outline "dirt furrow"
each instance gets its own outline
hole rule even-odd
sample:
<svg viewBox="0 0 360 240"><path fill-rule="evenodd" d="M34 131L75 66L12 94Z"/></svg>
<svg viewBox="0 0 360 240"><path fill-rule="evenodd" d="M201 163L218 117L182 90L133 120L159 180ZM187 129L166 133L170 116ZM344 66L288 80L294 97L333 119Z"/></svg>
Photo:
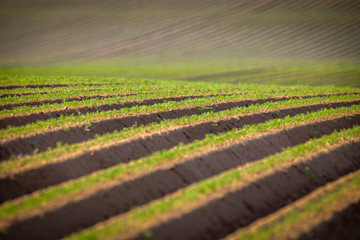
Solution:
<svg viewBox="0 0 360 240"><path fill-rule="evenodd" d="M117 131L136 125L143 125L159 121L163 119L173 119L196 114L200 114L204 111L197 107L190 107L192 108L187 108L163 111L153 113L122 117L104 120L92 123L89 127L85 125L72 127L65 129L50 131L30 136L14 139L4 142L0 146L0 161L9 159L11 155L30 154L34 152L44 151L50 147L52 148L56 146L57 142L69 144L85 141L89 139L94 138L96 134L100 135L117 130ZM236 107L242 107L254 104L261 104L270 101L283 101L291 98L269 98L267 99L248 100L242 101L221 103L210 106L214 112L217 112ZM355 101L351 104L356 104L360 101Z"/></svg>
<svg viewBox="0 0 360 240"><path fill-rule="evenodd" d="M6 237L12 238L15 237L20 238L24 236L35 239L41 239L58 238L71 233L79 229L91 226L98 222L127 211L132 208L162 197L179 189L232 168L237 167L249 162L259 160L266 156L277 152L281 152L284 148L306 142L312 137L320 137L325 134L331 133L335 130L347 128L359 123L360 115L356 115L351 119L344 117L296 127L279 133L270 134L263 137L251 140L242 144L235 145L223 150L211 153L201 157L195 158L166 170L160 170L128 182L123 183L110 189L99 192L91 197L75 202L71 202L63 207L44 213L44 215L31 218L22 222L15 223L8 229ZM331 164L334 169L344 167L344 163L339 161L337 165ZM360 152L359 145L356 145L355 151ZM327 174L327 178L331 178L331 174ZM187 236L182 235L183 239L187 239ZM357 167L360 167L360 162L357 162ZM237 225L233 225L235 231ZM41 229L47 229L47 231L41 231ZM316 131L316 136L312 133Z"/></svg>
<svg viewBox="0 0 360 240"><path fill-rule="evenodd" d="M16 85L12 85L0 86L0 90L2 89L6 89L23 88L37 88L54 87L65 87L81 85L91 86L95 86L108 85L108 83L93 83L89 84L85 83L80 83L82 84L34 84ZM114 84L113 82L112 84Z"/></svg>
<svg viewBox="0 0 360 240"><path fill-rule="evenodd" d="M121 103L115 102L112 104L103 105L92 107L80 107L72 109L64 109L46 112L36 113L31 114L27 115L8 117L0 119L0 129L4 129L8 126L20 126L39 121L47 120L52 118L56 118L62 115L64 116L84 114L99 111L105 111L118 110L124 108L130 108L136 106L151 105L159 103L163 103L167 101L180 101L184 100L205 97L202 95L195 95L193 96L169 97L161 98L147 99L140 101L133 101Z"/></svg>
<svg viewBox="0 0 360 240"><path fill-rule="evenodd" d="M356 240L360 239L360 202L349 205L347 208L340 212L335 213L335 215L329 220L323 222L315 227L305 234L300 235L297 240L324 239L331 240L345 239L350 240Z"/></svg>
<svg viewBox="0 0 360 240"><path fill-rule="evenodd" d="M124 96L130 96L144 94L154 94L157 92L153 91L151 92L149 91L134 93L122 93L102 94L86 96L87 95L72 97L65 98L61 98L50 100L40 100L34 99L33 101L29 102L16 103L12 103L0 105L0 110L8 109L12 109L17 107L26 106L39 106L45 104L63 103L64 101L68 102L73 101L78 101L92 99L96 98L101 99ZM190 97L200 96L198 97L210 96L225 95L240 94L238 93L231 93L227 94L223 94L203 95L195 95ZM181 95L182 90L178 90L175 92L179 92L179 95ZM31 95L29 94L20 94L17 96L26 95ZM94 91L98 91L96 90L88 90L89 92ZM163 94L167 91L162 91ZM176 97L181 97L179 96L175 96ZM172 92L174 92L173 89Z"/></svg>
<svg viewBox="0 0 360 240"><path fill-rule="evenodd" d="M0 105L0 111L6 109L11 109L22 106L39 106L45 104L64 103L62 102L78 101L92 99L99 98L97 99L102 99L119 96L127 96L136 95L136 93L119 93L121 94L103 95L83 96L67 98L56 99L52 100L45 100L37 101L35 100L31 102L17 103L6 104Z"/></svg>
<svg viewBox="0 0 360 240"><path fill-rule="evenodd" d="M36 151L43 151L50 147L55 147L57 142L59 142L70 144L84 141L95 137L95 134L102 134L116 130L120 130L126 127L130 127L134 125L143 125L155 122L164 119L173 119L196 114L201 114L202 110L197 107L190 107L192 108L187 108L163 111L147 114L141 114L134 116L128 116L105 120L93 123L91 126L87 126L83 125L54 131L41 133L34 136L14 139L0 145L0 161L8 159L11 155L30 154ZM280 101L287 100L290 98L277 98L279 99L252 100L233 102L229 102L217 104L211 106L214 112L217 112L236 107L243 107L258 103L260 104L269 101Z"/></svg>
<svg viewBox="0 0 360 240"><path fill-rule="evenodd" d="M0 202L15 198L65 181L83 176L95 171L113 166L121 162L125 163L151 154L164 149L168 149L177 145L181 142L185 144L191 143L195 140L204 138L206 134L224 132L250 124L258 124L273 119L288 116L294 116L301 113L305 113L331 107L349 106L349 103L335 103L331 104L321 104L259 113L224 120L207 122L184 127L176 130L170 131L165 134L160 134L152 135L146 138L142 138L129 142L92 152L87 152L75 158L72 158L65 161L49 164L0 179ZM353 118L351 121L352 124L360 123L360 118ZM319 133L315 132L311 135L316 135Z"/></svg>
<svg viewBox="0 0 360 240"><path fill-rule="evenodd" d="M4 129L9 126L21 126L38 121L44 121L53 118L57 118L60 116L78 115L83 114L99 111L103 111L118 110L124 108L128 108L136 106L151 105L159 103L163 103L166 101L180 101L188 99L199 98L203 97L206 95L191 95L187 96L179 96L160 98L147 99L140 101L134 100L130 102L121 103L119 102L115 102L111 104L107 104L96 106L88 107L66 108L58 109L51 111L45 111L27 114L23 115L23 114L14 116L4 117L0 119L0 129ZM334 94L325 95L325 94L309 96L301 96L304 98L326 96L332 96L349 95L353 93L336 93ZM210 97L228 95L240 94L241 93L220 94L208 95L205 97ZM282 98L284 99L299 98L296 96L292 97ZM265 100L269 100L275 101L275 98L270 98ZM244 95L249 93L242 93Z"/></svg>
<svg viewBox="0 0 360 240"><path fill-rule="evenodd" d="M121 87L105 88L97 87L93 88L85 87L87 88L83 88L61 89L61 88L57 90L48 90L50 89L44 90L44 89L37 91L33 91L18 93L6 93L0 94L0 98L10 97L31 95L42 94L46 94L60 92L64 93L65 92L70 92L76 90L88 91L89 92L105 90L107 89L114 90L118 89L119 90L124 89Z"/></svg>
<svg viewBox="0 0 360 240"><path fill-rule="evenodd" d="M154 239L219 239L233 232L237 229L248 225L254 221L267 215L308 194L312 191L324 185L360 168L360 142L354 142L324 154L322 154L305 163L299 163L292 166L285 172L279 171L272 174L258 181L250 183L247 187L228 194L221 199L214 200L190 213L185 215L180 218L174 219L150 230ZM133 239L146 239L145 235L139 235Z"/></svg>

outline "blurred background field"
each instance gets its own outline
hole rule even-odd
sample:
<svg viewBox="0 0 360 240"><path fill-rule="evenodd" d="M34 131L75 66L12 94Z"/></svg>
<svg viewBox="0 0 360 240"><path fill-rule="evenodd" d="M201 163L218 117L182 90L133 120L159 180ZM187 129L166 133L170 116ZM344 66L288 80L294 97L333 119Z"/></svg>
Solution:
<svg viewBox="0 0 360 240"><path fill-rule="evenodd" d="M57 75L80 75L149 78L237 83L241 82L256 83L330 85L360 87L360 0L287 0L230 0L226 1L206 0L191 1L187 0L128 0L114 1L110 0L98 1L93 0L81 1L25 0L1 0L0 5L0 74Z"/></svg>

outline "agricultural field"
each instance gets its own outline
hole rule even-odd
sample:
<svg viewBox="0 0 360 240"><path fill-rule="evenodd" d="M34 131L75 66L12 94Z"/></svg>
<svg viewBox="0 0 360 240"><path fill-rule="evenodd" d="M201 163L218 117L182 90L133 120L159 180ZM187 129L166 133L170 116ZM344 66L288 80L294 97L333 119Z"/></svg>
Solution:
<svg viewBox="0 0 360 240"><path fill-rule="evenodd" d="M0 239L307 239L359 239L360 209L360 89L349 87L293 85L289 86L243 83L236 84L132 78L8 75L2 74L0 81Z"/></svg>
<svg viewBox="0 0 360 240"><path fill-rule="evenodd" d="M360 0L225 0L120 0L84 1L62 0L0 0L0 240L25 239L161 239L195 240L202 239L299 239L360 239Z"/></svg>

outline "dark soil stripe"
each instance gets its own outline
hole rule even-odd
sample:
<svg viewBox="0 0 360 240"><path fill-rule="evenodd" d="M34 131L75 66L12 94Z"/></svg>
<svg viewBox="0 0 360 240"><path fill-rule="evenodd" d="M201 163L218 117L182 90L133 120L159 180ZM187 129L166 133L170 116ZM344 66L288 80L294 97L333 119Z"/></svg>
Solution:
<svg viewBox="0 0 360 240"><path fill-rule="evenodd" d="M307 163L300 163L293 166L285 172L277 172L258 181L252 183L247 187L238 191L228 194L221 199L212 201L205 206L201 207L182 217L165 223L150 230L154 239L219 239L235 231L239 228L247 226L257 219L264 217L294 201L308 194L312 191L324 185L360 168L360 142L348 144L329 153L317 156ZM133 239L147 239L142 234ZM313 239L328 239L326 238L310 238ZM346 238L337 238L340 239L348 239Z"/></svg>
<svg viewBox="0 0 360 240"><path fill-rule="evenodd" d="M322 239L333 240L345 239L350 240L356 240L360 239L360 202L350 205L342 211L335 214L330 220L322 222L317 226L312 229L307 233L303 234L296 239L301 240Z"/></svg>
<svg viewBox="0 0 360 240"><path fill-rule="evenodd" d="M322 108L349 106L349 103L335 103L330 105L321 104L310 106L281 110L265 113L260 113L238 118L234 118L217 122L209 122L186 127L176 130L146 138L142 138L138 140L103 149L102 150L84 154L78 157L62 162L50 164L9 177L4 178L0 178L0 202L15 198L52 185L58 184L65 181L83 176L95 171L113 166L121 162L127 162L144 157L158 151L176 146L181 142L185 144L191 143L195 140L204 138L206 134L226 132L236 128L240 128L247 124L256 124L280 117L293 116L303 113L320 110ZM353 123L360 123L360 118L358 119L352 119Z"/></svg>
<svg viewBox="0 0 360 240"><path fill-rule="evenodd" d="M95 133L101 135L108 132L112 132L115 130L121 130L126 127L130 127L134 125L143 125L155 122L162 119L175 119L184 116L188 116L196 114L201 114L201 110L196 107L191 107L193 108L179 109L159 112L134 116L123 117L100 121L92 124L90 128L83 125L69 128L65 130L63 129L50 132L46 132L32 136L23 138L19 138L0 144L0 161L3 160L9 159L11 155L30 154L36 151L43 151L50 147L55 147L57 142L59 142L70 144L85 141L95 137ZM213 111L217 112L236 107L248 106L252 104L260 104L269 101L281 101L291 99L289 98L278 98L276 99L263 99L233 102L229 102L212 105ZM353 102L353 104L358 103L359 102Z"/></svg>
<svg viewBox="0 0 360 240"><path fill-rule="evenodd" d="M188 99L200 98L205 97L202 95L192 95L194 96L169 97L148 99L140 101L135 100L130 102L122 103L116 103L104 105L93 107L80 107L73 109L65 109L50 111L49 112L35 113L28 115L8 117L0 119L0 129L4 129L8 126L20 126L25 125L29 123L33 123L37 121L42 121L47 120L53 118L57 118L62 115L64 116L84 114L99 111L103 111L118 110L124 108L130 108L136 106L151 105L161 103L168 101L180 101ZM208 95L208 97L212 97L216 95ZM227 95L233 95L231 94L224 94ZM223 95L222 93L218 95Z"/></svg>
<svg viewBox="0 0 360 240"><path fill-rule="evenodd" d="M37 88L54 87L65 87L72 86L74 85L60 84L39 84L37 85L29 84L27 85L14 85L0 86L0 90L4 89L8 89L23 88Z"/></svg>
<svg viewBox="0 0 360 240"><path fill-rule="evenodd" d="M81 84L34 84L16 85L12 85L0 86L0 90L3 89L7 89L24 88L37 88L54 87L67 87L80 85L93 86L110 85L106 83L93 83L91 84L83 83ZM115 85L117 84L111 83Z"/></svg>
<svg viewBox="0 0 360 240"><path fill-rule="evenodd" d="M14 104L8 104L0 105L0 110L6 109L10 109L23 106L39 106L45 104L61 103L65 101L67 102L74 101L78 101L97 98L99 99L103 99L120 96L130 96L142 94L153 94L156 92L151 92L143 93L139 92L141 93L123 93L108 95L81 96L77 97L59 99L51 100L46 100L27 102L19 104L18 103ZM179 96L167 97L163 98L151 99L152 100L156 100L160 101L154 103L161 103L165 101L180 101L182 100L194 98L209 97L240 94L241 93L229 93L227 94L223 94L201 95L197 95ZM130 106L130 107L135 105L139 106L144 105L155 104L150 101L150 104L143 103L148 100L145 100L140 102L135 100L133 102L129 102ZM178 95L182 95L180 91ZM247 94L248 93L243 93L243 95ZM32 114L35 115L37 114Z"/></svg>
<svg viewBox="0 0 360 240"><path fill-rule="evenodd" d="M317 137L345 128L349 128L359 122L360 115L356 115L350 120L345 117L305 126L301 126L279 133L252 140L244 144L235 145L223 150L206 155L175 166L167 170L161 170L101 192L89 198L76 202L71 202L65 206L56 210L47 212L42 216L32 218L25 221L16 223L8 229L7 238L20 238L24 236L35 239L52 239L61 237L83 228L89 227L112 216L128 211L132 208L162 197L179 189L232 168L242 165L248 162L259 160L268 155L281 151L287 147L303 143L311 138L311 132L315 131L319 133ZM336 164L332 164L322 170L339 170L351 163L350 169L354 169L353 158L344 159L343 151L340 151L341 161ZM299 192L305 194L308 188L297 190L296 183L301 184L302 181L297 182L282 180L281 190L286 184L295 185L285 190L294 190L293 194L300 198ZM257 184L278 184L276 179L277 175L288 177L283 173L276 173L275 178L251 185L256 189ZM272 188L265 188L264 196L260 195L259 203L266 199L271 199ZM195 225L190 228L189 233L194 229L201 234L200 224L194 224L190 218L184 217L180 221L188 221ZM335 179L341 174L324 174L318 172L319 176L328 180ZM264 216L269 213L260 209L252 212L251 221L255 220L261 212ZM231 231L224 232L222 228L217 230L213 233L222 233L224 236L239 227L236 222L232 227ZM344 150L360 156L359 143L354 148ZM274 194L287 200L285 204L289 202L288 196L274 191ZM180 239L187 239L186 233L180 233L176 231L171 234L179 234ZM254 200L251 192L242 196ZM303 176L305 184L309 181L308 176ZM295 176L291 173L289 177L296 176L298 171L295 167ZM360 168L360 162L356 161L356 168ZM260 203L260 207L267 208L266 204ZM168 228L161 226L160 233ZM343 175L349 172L348 168L343 171ZM195 211L195 219L197 216L199 211ZM176 224L178 228L183 222ZM311 184L313 188L317 185ZM171 228L172 221L168 227ZM344 156L351 156L351 153ZM155 228L154 233L158 234ZM250 200L249 204L254 203Z"/></svg>
<svg viewBox="0 0 360 240"><path fill-rule="evenodd" d="M202 114L198 107L191 107L193 108L179 109L159 112L134 116L116 118L93 123L90 128L86 128L86 126L79 126L73 127L67 130L59 130L51 132L47 132L40 134L34 136L16 139L13 140L0 145L0 161L8 159L12 154L16 155L23 154L30 154L36 150L43 151L50 147L55 147L57 142L59 141L70 144L84 141L95 137L95 134L102 134L116 130L120 130L126 127L130 127L135 124L139 125L143 125L155 122L162 119L173 119L196 114ZM217 112L236 107L248 106L252 104L263 103L267 101L276 101L287 100L290 98L283 98L279 99L256 100L233 102L229 102L213 105L213 111ZM106 107L110 108L112 106L108 105ZM34 118L30 121L36 121ZM107 110L103 108L102 110Z"/></svg>
<svg viewBox="0 0 360 240"><path fill-rule="evenodd" d="M38 91L31 92L13 93L6 93L0 94L0 98L10 97L21 96L31 95L42 94L46 94L60 92L64 93L65 92L70 92L75 89L68 89L58 88L60 89L44 91L43 89ZM121 87L116 87L100 88L96 86L93 88L77 88L74 90L79 90L91 92L96 91L106 90L108 89L113 90L117 90L124 89Z"/></svg>
<svg viewBox="0 0 360 240"><path fill-rule="evenodd" d="M72 90L68 90L64 91L61 89L54 91L45 91L33 92L15 93L5 93L0 95L0 98L20 96L34 95L39 94L46 94L60 92L69 92ZM106 90L107 89L99 88L96 88L92 89L86 89L86 91L90 92L102 90ZM108 88L112 90L114 89L112 88ZM85 89L81 89L79 90L83 90ZM117 89L122 89L120 88L119 88Z"/></svg>
<svg viewBox="0 0 360 240"><path fill-rule="evenodd" d="M117 103L109 104L93 107L80 107L73 109L59 109L51 111L44 112L38 113L34 113L27 115L23 115L17 116L7 117L0 119L0 129L6 129L7 126L21 126L38 121L44 121L53 118L57 118L62 115L64 116L84 114L99 111L104 111L117 110L128 107L129 108L135 106L150 105L159 103L163 103L166 101L179 101L192 98L197 98L204 97L201 95L197 95L193 96L171 97L161 98L149 99L141 101L135 101L124 103ZM316 97L321 96L344 95L349 95L349 93L342 93L338 94L320 95L309 96L305 96L302 98ZM224 95L235 95L233 94L219 94L215 95L206 95L209 97ZM288 99L299 98L297 97L289 97L285 98L281 98L284 100ZM270 99L266 99L266 101L275 101L277 100L272 98ZM247 102L255 101L253 100L248 100ZM177 111L176 109L172 111ZM246 93L242 93L245 95Z"/></svg>
<svg viewBox="0 0 360 240"><path fill-rule="evenodd" d="M139 92L137 93L121 93L108 95L102 94L104 95L80 96L66 98L62 98L51 100L41 100L37 101L37 99L33 99L35 100L30 102L16 103L12 103L0 105L0 110L8 109L12 109L17 107L26 106L39 106L44 104L48 104L61 103L65 101L67 102L74 101L78 101L92 99L96 98L101 99L109 98L113 97L122 96L130 96L142 94L153 94L157 92ZM228 94L222 94L206 95L207 96L229 95L240 94L238 93L230 93ZM86 90L90 92L93 91L98 91L96 90ZM182 91L178 91L180 96ZM204 95L197 95L203 97L206 96ZM192 97L196 97L194 96L189 96ZM105 90L107 89L103 89L101 90ZM31 94L27 94L25 95L29 95ZM165 93L165 91L162 92Z"/></svg>
<svg viewBox="0 0 360 240"><path fill-rule="evenodd" d="M9 109L11 109L22 106L39 106L44 104L48 104L61 103L65 101L67 102L74 101L78 101L92 99L99 98L97 99L102 99L119 96L127 96L136 95L136 93L131 93L133 94L127 93L122 93L124 94L106 95L102 95L84 96L76 97L59 99L51 100L46 100L36 101L21 103L20 104L16 103L0 105L0 110Z"/></svg>

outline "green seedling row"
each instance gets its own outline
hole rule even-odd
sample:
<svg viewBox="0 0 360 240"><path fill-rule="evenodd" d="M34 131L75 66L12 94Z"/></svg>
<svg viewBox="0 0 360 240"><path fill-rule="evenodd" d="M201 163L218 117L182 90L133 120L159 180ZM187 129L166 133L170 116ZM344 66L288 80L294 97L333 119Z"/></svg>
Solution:
<svg viewBox="0 0 360 240"><path fill-rule="evenodd" d="M98 90L103 90L120 89L124 90L128 89L130 93L132 89L134 93L135 92L148 91L159 89L197 89L201 90L236 91L259 91L259 88L262 91L282 91L297 90L301 90L304 88L288 87L279 87L275 85L266 85L260 88L256 86L253 84L229 85L197 84L193 84L178 82L178 84L170 84L166 85L156 84L157 85L149 84L151 85L145 84L108 84L92 86L86 85L79 85L56 87L29 88L23 87L16 88L10 89L0 89L0 95L7 94L25 94L23 93L32 94L48 93L63 92L79 91ZM348 89L342 88L331 88L328 87L320 89L325 89L333 91L342 92L349 91ZM309 87L306 88L310 89Z"/></svg>
<svg viewBox="0 0 360 240"><path fill-rule="evenodd" d="M170 93L158 92L159 93L146 94L142 94L127 96L119 96L102 99L86 99L78 101L74 101L59 103L49 104L45 104L38 106L22 106L8 110L7 109L0 111L0 117L13 116L14 114L37 113L41 112L61 110L66 108L71 109L82 107L99 107L103 105L110 105L116 103L124 103L136 101L140 102L147 99L152 99L168 97L176 96L200 94L198 92L182 93L174 92ZM216 101L228 97L226 96L216 96L212 97L208 96L209 97L203 97L201 101L207 102ZM196 100L194 99L182 100L181 103L186 104L181 106L193 105L191 100ZM167 101L164 105L178 105L176 101ZM241 94L237 94L232 97L233 100L236 96L243 95ZM155 108L162 104L151 105ZM143 106L136 106L135 108L140 108L139 111ZM228 98L232 98L229 95ZM130 108L124 108L125 110ZM132 112L132 110L129 111Z"/></svg>
<svg viewBox="0 0 360 240"><path fill-rule="evenodd" d="M0 86L24 85L36 85L47 84L51 85L58 84L63 84L76 85L73 83L80 84L115 84L119 86L124 85L167 85L165 81L160 81L153 79L129 78L117 78L95 77L71 76L35 76L13 75L0 75ZM176 81L171 81L172 84Z"/></svg>
<svg viewBox="0 0 360 240"><path fill-rule="evenodd" d="M50 111L54 111L67 108L91 107L105 105L110 105L116 103L123 103L135 101L142 101L148 99L166 98L167 97L183 96L200 95L205 94L209 95L232 94L242 95L244 94L237 91L221 90L215 89L217 90L190 90L181 92L177 91L158 92L152 93L141 94L126 96L115 96L102 99L97 98L91 99L85 99L77 101L71 101L67 102L65 99L62 103L44 104L37 106L21 106L10 109L5 109L0 111L0 117L4 117L16 114L23 114L36 113ZM281 96L287 93L298 95L301 95L302 92L297 91L293 92L282 92L270 93L266 92L252 93L250 97L259 96L266 96L263 94L268 94L276 96L281 95ZM25 102L30 102L35 101L35 99L31 100L33 96L28 95L23 98L28 100ZM10 102L4 101L4 104Z"/></svg>
<svg viewBox="0 0 360 240"><path fill-rule="evenodd" d="M140 87L141 88L137 88L115 89L108 89L96 91L76 91L76 90L69 92L57 92L46 94L23 95L21 96L12 96L1 98L0 104L18 104L32 102L48 100L53 100L64 99L64 102L67 98L82 97L88 97L100 95L103 95L104 97L112 95L115 96L121 94L150 94L148 95L155 94L157 92L163 96L167 96L186 95L215 94L240 92L242 91L228 90L213 90L209 93L210 90L203 90L181 89L182 90L172 88L162 89L161 88L161 92L157 89Z"/></svg>
<svg viewBox="0 0 360 240"><path fill-rule="evenodd" d="M238 92L259 92L259 89L252 86L248 86L246 85L240 88L211 88L211 87L195 89L193 87L187 88L176 86L178 85L158 86L131 86L133 85L120 87L116 85L110 85L96 86L94 91L88 91L95 87L92 87L81 85L77 85L70 87L66 87L46 88L49 92L44 94L44 88L30 89L32 88L9 89L0 90L0 94L6 94L28 92L31 90L33 94L17 96L8 96L1 99L0 104L19 104L29 102L47 100L52 100L99 95L112 95L134 93L132 94L149 93L159 91L172 93L172 91L185 92L191 92L201 94L207 93L210 94L222 94ZM341 93L345 92L343 88L331 88L321 88L316 90L318 94L329 93ZM287 90L261 89L260 92L273 91L286 91L297 90L299 89L289 89Z"/></svg>
<svg viewBox="0 0 360 240"><path fill-rule="evenodd" d="M326 90L326 91L347 92L355 92L359 90L357 88L345 87L324 86L320 87L314 87L303 85L283 86L272 84L265 84L243 83L234 84L210 82L188 81L164 80L154 79L132 78L88 77L84 76L36 76L10 75L0 74L0 86L12 85L41 84L66 84L73 85L74 83L81 84L91 84L95 83L106 84L110 84L118 86L142 86L165 87L171 85L180 89L183 88L193 88L210 89L208 88L217 89L215 88L224 89L229 89L234 88L247 89L247 91L252 91L260 89L264 91L277 90L287 90L302 89L306 90L315 89L319 91ZM30 88L29 91L33 91Z"/></svg>
<svg viewBox="0 0 360 240"><path fill-rule="evenodd" d="M48 93L42 94L44 93L38 93L29 95L13 96L9 96L1 98L0 104L19 104L39 101L64 99L65 100L68 98L85 97L89 97L93 96L102 95L105 97L108 95L112 95L115 96L121 94L137 94L155 92L160 91L165 91L167 90L150 88L140 87L142 88L133 88L119 89L115 88L113 89L109 89L91 90L93 91L85 90L76 90L76 89L69 91L63 92L65 91L59 91Z"/></svg>
<svg viewBox="0 0 360 240"><path fill-rule="evenodd" d="M306 221L306 216L313 213L317 213L326 208L328 205L336 203L342 199L342 196L351 192L358 191L360 186L360 173L359 170L355 176L349 181L345 181L340 184L335 185L334 189L329 190L328 189L324 195L317 198L306 203L301 209L297 208L293 208L279 219L277 219L269 224L262 226L258 228L254 231L243 233L236 233L230 237L232 239L253 240L257 240L274 239L274 236L284 230L288 226L294 225L295 223L299 224L301 220L302 221ZM341 177L338 181L342 181ZM346 176L342 178L346 178Z"/></svg>
<svg viewBox="0 0 360 240"><path fill-rule="evenodd" d="M310 153L314 152L328 146L334 145L342 141L355 137L359 137L360 133L360 127L356 126L351 129L345 130L321 137L320 139L313 139L303 144L287 149L280 153L269 156L264 159L248 165L230 170L214 177L202 181L186 188L181 192L153 202L145 206L136 208L129 211L124 218L121 216L116 219L106 222L99 227L93 227L74 234L66 239L105 239L110 237L119 236L122 232L151 221L156 221L156 216L167 213L173 212L187 204L196 202L202 198L206 198L213 193L222 190L247 177L264 172L277 166L290 161L296 158L305 156ZM309 210L315 210L319 206L310 205ZM359 187L359 179L355 178L354 184ZM328 202L323 201L324 205Z"/></svg>
<svg viewBox="0 0 360 240"><path fill-rule="evenodd" d="M300 114L294 117L286 117L283 119L276 119L261 124L253 125L247 125L241 129L235 129L231 131L217 135L213 134L208 134L204 139L195 141L187 145L180 144L172 149L160 151L152 155L127 164L121 163L120 164L104 170L101 170L90 175L59 185L42 190L20 199L7 202L0 206L0 220L12 217L24 211L34 209L47 204L51 205L55 201L62 198L72 198L90 187L101 186L106 182L118 179L123 176L132 175L137 172L144 172L148 173L156 169L158 165L176 160L189 154L193 154L197 151L200 151L207 147L216 146L239 139L243 139L244 137L258 133L263 133L272 130L280 129L286 126L308 122L336 115L353 114L360 111L360 105L354 105L350 107L344 107L333 109L324 109L319 111L306 114ZM331 137L325 138L324 143L314 140L311 146L321 147L332 139L337 139L345 134L340 135L332 134ZM360 131L360 126L351 130L343 132L348 135L355 136L359 135ZM297 150L291 152L291 157L300 155L309 148L303 147L298 147L301 151Z"/></svg>
<svg viewBox="0 0 360 240"><path fill-rule="evenodd" d="M52 93L61 92L82 91L99 91L109 89L120 89L118 90L123 89L123 87L114 85L89 86L87 85L74 85L76 86L64 87L52 87L34 88L30 88L22 87L10 89L0 89L0 96L2 96L8 94L20 94L18 95L25 94L47 94Z"/></svg>
<svg viewBox="0 0 360 240"><path fill-rule="evenodd" d="M130 93L135 94L139 94L157 92L161 90L164 94L169 93L169 94L179 92L177 93L183 92L187 95L196 94L224 94L238 92L245 92L246 89L226 88L209 88L205 89L201 88L200 89L190 88L179 88L178 86L174 86L170 85L165 87L143 86L125 86L120 88L115 85L105 85L109 87L100 89L93 91L89 91L89 89L77 89L75 88L70 91L68 87L66 91L61 91L63 87L58 87L56 91L52 91L48 93L35 93L30 95L12 96L5 97L1 98L0 104L19 104L21 103L38 101L64 99L68 98L81 97L100 95L109 95L128 94ZM11 93L11 90L7 90L7 91Z"/></svg>
<svg viewBox="0 0 360 240"><path fill-rule="evenodd" d="M7 75L0 75L0 85L3 86L12 85L43 84L66 84L73 85L74 83L81 84L111 84L119 86L124 86L128 85L137 86L170 86L170 85L179 87L180 88L184 87L189 88L191 87L208 89L206 88L236 88L240 87L257 89L260 85L254 84L242 84L237 85L222 83L216 83L187 81L165 80L154 79L132 78L112 78L106 77L102 78L98 77L66 76L29 76ZM261 85L265 90L281 90L285 89L287 90L292 89L295 87L301 87L299 86L279 86L272 84L266 85ZM305 87L310 89L310 86Z"/></svg>
<svg viewBox="0 0 360 240"><path fill-rule="evenodd" d="M290 108L296 107L304 105L315 104L320 102L325 103L340 101L351 101L359 97L356 95L346 95L342 96L318 97L302 99L292 99L284 101L272 102L268 102L261 104L250 105L249 107L238 107L218 112L208 112L198 115L185 116L175 119L165 119L165 120L147 125L143 125L135 127L126 128L121 131L116 131L102 135L88 141L70 145L65 144L51 150L30 156L16 158L15 155L11 161L5 161L0 163L0 176L25 167L30 164L50 162L60 156L62 156L93 147L98 146L116 141L120 141L127 138L144 133L149 133L157 131L187 124L195 124L200 122L211 121L215 122L219 120L244 114L249 114L264 111L273 111L277 109Z"/></svg>
<svg viewBox="0 0 360 240"><path fill-rule="evenodd" d="M123 116L139 114L147 114L164 110L171 110L189 107L204 107L208 105L215 104L222 102L262 99L280 97L284 97L301 96L298 92L278 93L256 93L249 95L245 95L241 94L237 95L226 95L189 99L181 101L169 101L162 103L150 105L136 106L129 108L124 108L117 110L92 112L84 115L70 116L62 116L58 118L54 118L44 121L39 121L18 127L8 126L7 129L0 130L0 138L13 137L23 134L35 131L42 131L57 127L64 127L87 124L90 124L96 120L120 117ZM84 106L93 107L102 102L105 104L112 104L111 99L104 99L97 101L94 99L84 100L84 101L93 103ZM71 108L75 105L81 104L83 101L66 102L67 107ZM1 113L9 112L13 115L15 110L13 111L4 110L0 111L0 116L4 117ZM303 95L314 95L314 91L304 91ZM48 104L43 106L43 111L45 111L45 106L50 106L55 104ZM359 95L351 95L355 98L359 98ZM336 96L340 99L344 96ZM27 110L30 112L31 107ZM147 94L143 97L146 98Z"/></svg>

